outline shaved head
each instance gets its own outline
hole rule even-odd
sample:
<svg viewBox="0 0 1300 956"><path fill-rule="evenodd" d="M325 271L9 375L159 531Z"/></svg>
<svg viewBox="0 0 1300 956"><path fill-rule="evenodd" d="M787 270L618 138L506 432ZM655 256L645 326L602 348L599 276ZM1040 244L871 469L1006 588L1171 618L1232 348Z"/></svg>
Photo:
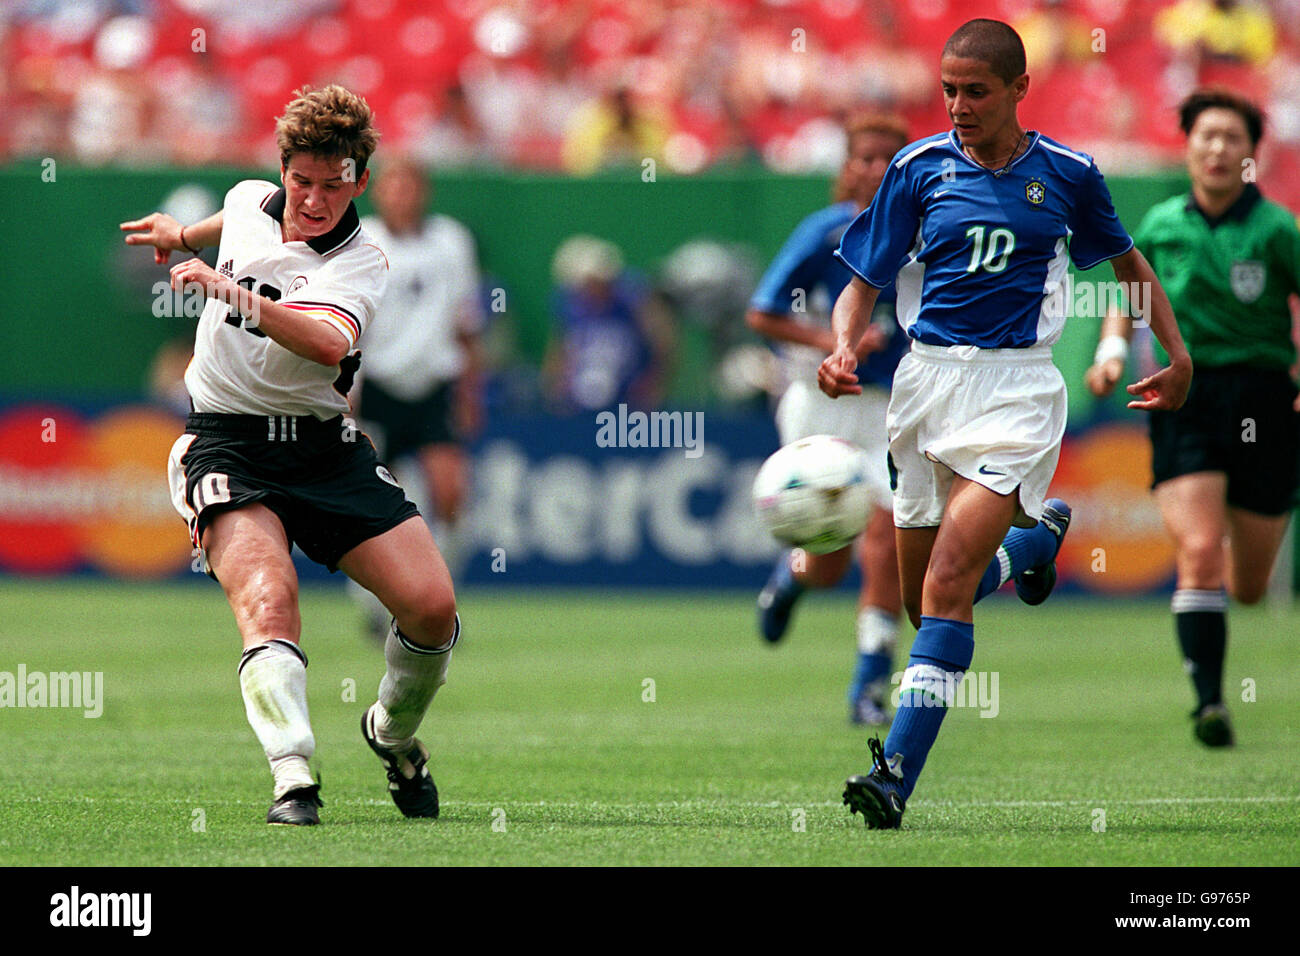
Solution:
<svg viewBox="0 0 1300 956"><path fill-rule="evenodd" d="M942 56L976 60L988 64L991 72L1008 84L1026 72L1026 55L1021 39L1014 29L1004 22L988 19L973 19L962 25L948 39L942 51Z"/></svg>

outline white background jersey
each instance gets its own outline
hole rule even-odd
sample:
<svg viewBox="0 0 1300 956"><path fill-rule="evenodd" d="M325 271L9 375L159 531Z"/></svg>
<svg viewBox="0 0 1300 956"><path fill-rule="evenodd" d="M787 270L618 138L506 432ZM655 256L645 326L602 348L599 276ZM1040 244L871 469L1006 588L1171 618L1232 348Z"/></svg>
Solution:
<svg viewBox="0 0 1300 956"><path fill-rule="evenodd" d="M465 366L465 354L457 339L458 329L477 334L484 323L479 298L479 274L472 236L466 227L448 216L437 215L426 218L419 234L394 236L377 216L363 219L364 229L374 236L387 255L391 269L388 286L375 320L361 342L364 376L400 399L411 401L421 398L442 382L458 378Z"/></svg>
<svg viewBox="0 0 1300 956"><path fill-rule="evenodd" d="M370 321L384 292L389 270L384 254L362 227L352 204L331 232L307 241L282 242L282 219L286 191L270 182L252 180L239 183L226 194L217 270L254 292L329 324L345 336L351 350ZM324 420L349 410L347 398L332 387L340 372L339 366L325 366L294 354L242 320L226 304L210 298L198 323L194 356L184 379L197 412L249 414L312 415Z"/></svg>

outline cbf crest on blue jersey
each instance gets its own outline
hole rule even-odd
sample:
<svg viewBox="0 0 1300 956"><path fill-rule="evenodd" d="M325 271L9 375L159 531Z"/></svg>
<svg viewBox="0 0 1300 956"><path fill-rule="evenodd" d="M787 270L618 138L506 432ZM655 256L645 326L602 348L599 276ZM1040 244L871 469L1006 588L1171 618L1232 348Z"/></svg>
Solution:
<svg viewBox="0 0 1300 956"><path fill-rule="evenodd" d="M1071 261L1082 271L1129 251L1134 243L1116 216L1106 182L1090 157L1033 132L1026 152L1002 170L992 171L969 159L952 131L914 142L895 155L873 202L847 229L835 254L864 281L878 288L896 283L898 320L911 338L937 346L972 345L981 348L1021 348L1058 341L1066 319L1059 291Z"/></svg>

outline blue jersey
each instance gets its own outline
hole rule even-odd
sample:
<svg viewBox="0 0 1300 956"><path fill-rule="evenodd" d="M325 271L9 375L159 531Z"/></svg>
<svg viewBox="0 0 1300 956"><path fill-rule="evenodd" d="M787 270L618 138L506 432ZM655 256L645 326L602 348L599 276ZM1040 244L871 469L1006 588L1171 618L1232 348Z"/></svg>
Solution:
<svg viewBox="0 0 1300 956"><path fill-rule="evenodd" d="M835 254L866 282L878 288L896 282L898 320L913 339L937 346L971 345L981 348L1021 348L1058 341L1064 324L1067 304L1059 293L1071 260L1082 271L1128 251L1134 243L1116 216L1104 179L1091 158L1031 132L1028 150L1002 171L989 171L966 156L952 131L911 143L895 156L871 205L848 227Z"/></svg>
<svg viewBox="0 0 1300 956"><path fill-rule="evenodd" d="M751 307L769 313L792 314L796 304L796 295L801 291L805 310L811 313L814 302L821 302L827 314L853 274L835 257L835 252L846 229L857 215L857 206L851 202L841 202L809 215L796 227L764 274L751 300ZM871 354L858 365L857 375L861 383L889 386L898 363L907 349L909 340L900 331L894 319L894 289L892 281L881 291L873 317L891 334L885 349Z"/></svg>
<svg viewBox="0 0 1300 956"><path fill-rule="evenodd" d="M558 321L567 364L564 378L565 398L578 409L603 409L619 403L639 403L632 387L654 366L654 353L638 318L648 296L648 289L638 277L626 270L612 282L608 297L595 296L581 288L562 286L553 294L553 308Z"/></svg>

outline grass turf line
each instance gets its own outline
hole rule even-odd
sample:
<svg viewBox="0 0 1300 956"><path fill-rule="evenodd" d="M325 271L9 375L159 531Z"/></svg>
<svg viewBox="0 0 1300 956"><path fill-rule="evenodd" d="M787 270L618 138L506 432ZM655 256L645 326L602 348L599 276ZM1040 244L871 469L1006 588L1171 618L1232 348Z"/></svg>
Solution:
<svg viewBox="0 0 1300 956"><path fill-rule="evenodd" d="M1001 596L977 609L975 669L999 672L999 714L987 720L975 709L956 709L948 717L899 833L868 832L839 802L844 776L867 769L866 733L848 726L844 692L853 662L853 598L845 592L805 599L783 646L765 647L755 634L752 594L467 591L459 596L466 635L421 736L431 748L444 811L437 823L403 820L387 797L383 774L356 727L382 673L382 653L358 633L359 616L334 589L305 589L302 601L310 703L326 804L319 829L272 828L263 822L271 791L264 758L245 720L236 675L238 637L219 588L0 582L0 671L103 671L104 716L88 720L75 710L0 709L0 865L728 864L1293 865L1300 863L1300 654L1300 614L1233 608L1226 684L1240 744L1233 751L1207 751L1190 737L1190 699L1166 604L1054 602L1033 610ZM1256 703L1240 702L1244 678L1255 680ZM1105 832L1093 831L1097 809L1105 811Z"/></svg>

